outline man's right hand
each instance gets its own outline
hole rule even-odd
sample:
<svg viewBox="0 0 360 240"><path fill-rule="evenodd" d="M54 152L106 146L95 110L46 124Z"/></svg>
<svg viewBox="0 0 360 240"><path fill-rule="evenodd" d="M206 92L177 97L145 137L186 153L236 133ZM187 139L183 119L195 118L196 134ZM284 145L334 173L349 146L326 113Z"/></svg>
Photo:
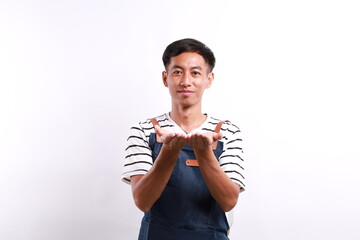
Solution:
<svg viewBox="0 0 360 240"><path fill-rule="evenodd" d="M179 153L182 147L186 145L188 137L184 134L174 133L170 133L163 129L161 129L159 125L155 126L155 131L157 138L159 142L163 143L161 150L152 168L144 175L135 175L130 178L132 187L134 200L137 207L145 212L149 211L153 205L161 195L169 180L177 161Z"/></svg>
<svg viewBox="0 0 360 240"><path fill-rule="evenodd" d="M163 129L161 129L159 125L156 125L155 128L155 133L159 136L158 140L162 143L163 143L163 147L164 147L169 150L181 150L181 148L187 144L188 138L189 137L184 134L176 133L171 133Z"/></svg>

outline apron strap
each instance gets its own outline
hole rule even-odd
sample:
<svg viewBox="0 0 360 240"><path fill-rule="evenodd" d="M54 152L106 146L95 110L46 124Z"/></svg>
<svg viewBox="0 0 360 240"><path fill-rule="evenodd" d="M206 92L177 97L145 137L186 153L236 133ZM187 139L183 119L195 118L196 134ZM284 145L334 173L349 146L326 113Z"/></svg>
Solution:
<svg viewBox="0 0 360 240"><path fill-rule="evenodd" d="M154 129L156 125L160 126L157 120L155 119L157 118L153 118L149 119L152 123L154 127ZM160 142L160 135L159 137L156 133L156 141L159 142Z"/></svg>
<svg viewBox="0 0 360 240"><path fill-rule="evenodd" d="M230 122L227 120L223 120L225 121L220 121L217 125L214 131L215 133L219 133L221 129L221 125L222 126L224 122ZM217 141L213 143L212 149L214 150L218 147L217 146L218 141Z"/></svg>
<svg viewBox="0 0 360 240"><path fill-rule="evenodd" d="M152 118L150 119L149 119L152 123L154 127L157 125L159 125L158 120L157 122L156 118Z"/></svg>

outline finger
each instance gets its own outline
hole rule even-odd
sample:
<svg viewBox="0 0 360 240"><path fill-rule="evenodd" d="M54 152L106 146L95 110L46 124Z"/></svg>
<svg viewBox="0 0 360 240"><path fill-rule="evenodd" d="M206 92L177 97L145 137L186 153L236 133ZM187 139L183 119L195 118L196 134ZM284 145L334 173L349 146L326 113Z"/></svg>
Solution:
<svg viewBox="0 0 360 240"><path fill-rule="evenodd" d="M215 142L222 139L223 135L222 133L214 133L212 137L213 142Z"/></svg>
<svg viewBox="0 0 360 240"><path fill-rule="evenodd" d="M179 143L181 146L181 147L185 146L188 142L188 136L187 136L183 134L181 134L181 137L179 139Z"/></svg>
<svg viewBox="0 0 360 240"><path fill-rule="evenodd" d="M177 145L180 147L182 147L186 145L187 143L187 136L183 134L179 134L177 137Z"/></svg>
<svg viewBox="0 0 360 240"><path fill-rule="evenodd" d="M203 139L204 141L204 145L207 146L212 145L214 142L215 141L214 138L213 134L211 135L205 135Z"/></svg>
<svg viewBox="0 0 360 240"><path fill-rule="evenodd" d="M179 134L176 133L172 138L170 143L172 147L177 147L179 140Z"/></svg>
<svg viewBox="0 0 360 240"><path fill-rule="evenodd" d="M159 125L155 125L154 127L155 129L155 133L158 134L160 133L161 129Z"/></svg>
<svg viewBox="0 0 360 240"><path fill-rule="evenodd" d="M208 145L208 140L209 140L207 136L202 134L198 134L197 139L197 144L202 147L205 147L203 146Z"/></svg>
<svg viewBox="0 0 360 240"><path fill-rule="evenodd" d="M198 148L202 148L204 146L204 142L203 137L201 134L197 133L193 135L193 144L194 146L192 147Z"/></svg>
<svg viewBox="0 0 360 240"><path fill-rule="evenodd" d="M193 134L189 136L188 139L188 144L192 146L193 148L196 144L196 138L194 134Z"/></svg>
<svg viewBox="0 0 360 240"><path fill-rule="evenodd" d="M165 138L164 143L168 145L171 149L182 148L183 145L186 145L182 143L185 142L186 137L184 135L177 133L173 133L171 134L167 134L163 137Z"/></svg>
<svg viewBox="0 0 360 240"><path fill-rule="evenodd" d="M213 137L213 133L206 133L201 135L204 147L205 146L207 146L212 144L214 140Z"/></svg>
<svg viewBox="0 0 360 240"><path fill-rule="evenodd" d="M155 133L160 136L162 136L168 133L169 132L163 129L158 125L157 125L153 128L155 128Z"/></svg>
<svg viewBox="0 0 360 240"><path fill-rule="evenodd" d="M159 141L162 142L163 142L163 140L162 136L164 135L159 125L155 125L154 129L155 127L155 134L156 134Z"/></svg>
<svg viewBox="0 0 360 240"><path fill-rule="evenodd" d="M175 134L173 133L170 133L166 134L160 137L160 141L166 144L168 144L172 141L175 136Z"/></svg>

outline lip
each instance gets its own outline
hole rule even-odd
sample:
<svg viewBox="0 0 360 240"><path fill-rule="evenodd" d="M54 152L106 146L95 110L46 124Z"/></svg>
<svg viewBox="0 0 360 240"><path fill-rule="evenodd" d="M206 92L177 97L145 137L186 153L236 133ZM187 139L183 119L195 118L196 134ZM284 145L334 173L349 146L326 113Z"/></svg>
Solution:
<svg viewBox="0 0 360 240"><path fill-rule="evenodd" d="M187 95L185 96L193 94L194 92L195 91L187 90L181 90L177 92L183 95Z"/></svg>

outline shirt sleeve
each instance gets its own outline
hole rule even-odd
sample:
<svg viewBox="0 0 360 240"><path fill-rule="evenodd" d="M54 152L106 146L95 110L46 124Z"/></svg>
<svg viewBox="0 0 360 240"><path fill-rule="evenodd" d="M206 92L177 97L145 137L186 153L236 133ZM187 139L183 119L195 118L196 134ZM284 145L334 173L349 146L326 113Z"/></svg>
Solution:
<svg viewBox="0 0 360 240"><path fill-rule="evenodd" d="M230 123L226 123L227 127L226 135L224 137L224 146L223 153L220 155L219 160L220 166L223 170L230 178L232 180L236 183L240 185L244 190L245 188L244 162L243 143L242 134L238 127Z"/></svg>
<svg viewBox="0 0 360 240"><path fill-rule="evenodd" d="M127 140L126 151L122 175L122 180L127 183L130 183L130 177L136 175L142 175L146 174L153 165L152 154L151 148L149 146L148 138L145 133L144 129L142 128L141 124L137 124L132 126L130 130L130 134Z"/></svg>

